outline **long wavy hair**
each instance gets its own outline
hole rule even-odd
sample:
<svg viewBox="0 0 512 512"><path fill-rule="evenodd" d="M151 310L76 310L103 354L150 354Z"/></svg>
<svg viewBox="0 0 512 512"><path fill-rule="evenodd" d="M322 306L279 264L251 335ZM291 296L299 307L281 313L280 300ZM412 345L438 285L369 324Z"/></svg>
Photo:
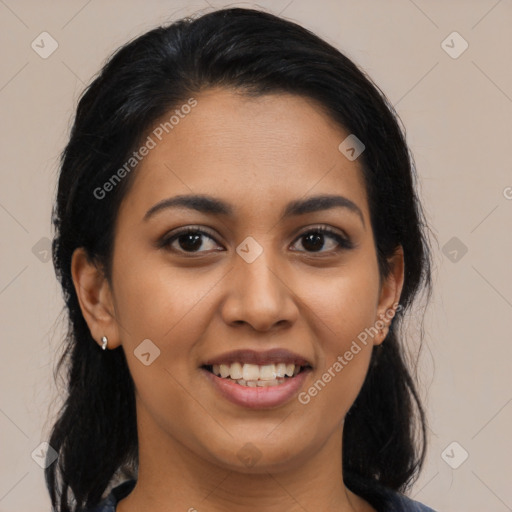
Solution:
<svg viewBox="0 0 512 512"><path fill-rule="evenodd" d="M116 480L137 475L138 449L134 387L122 347L103 352L92 337L80 309L71 274L71 261L74 250L83 246L91 260L101 266L107 279L111 279L114 227L119 206L134 178L136 167L101 201L94 194L130 157L159 118L192 97L213 86L232 88L253 96L283 92L316 100L339 126L358 137L366 146L358 160L363 170L381 278L389 275L388 259L400 245L404 248L405 276L399 307L384 343L373 350L370 366L363 387L346 417L343 436L343 473L346 486L368 498L378 486L404 492L417 478L426 454L426 419L405 350L414 341L401 335L403 320L422 290L431 295L431 256L425 218L417 193L417 176L400 119L382 91L351 60L322 39L297 24L265 12L249 9L234 8L218 10L193 19L187 18L151 30L116 50L81 96L68 142L61 156L57 195L51 219L56 233L53 240L53 263L63 291L68 329L55 374L65 373L66 396L51 430L49 444L58 454L58 460L44 471L54 511L77 512L97 504Z"/></svg>

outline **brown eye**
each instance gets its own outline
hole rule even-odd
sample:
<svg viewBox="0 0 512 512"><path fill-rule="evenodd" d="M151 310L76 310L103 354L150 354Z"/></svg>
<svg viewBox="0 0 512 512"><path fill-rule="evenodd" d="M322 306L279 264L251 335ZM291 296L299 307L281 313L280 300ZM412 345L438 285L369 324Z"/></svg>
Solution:
<svg viewBox="0 0 512 512"><path fill-rule="evenodd" d="M166 237L159 243L159 247L169 248L176 251L186 253L197 253L206 252L199 250L205 245L204 236L210 240L214 241L213 237L205 231L197 228L192 228L190 227Z"/></svg>
<svg viewBox="0 0 512 512"><path fill-rule="evenodd" d="M302 240L302 245L306 250L306 252L329 252L344 249L350 249L354 247L354 244L347 238L327 227L321 226L310 230L301 234L297 240ZM333 247L330 250L322 251L324 247L326 238L335 242ZM333 245L331 241L331 246Z"/></svg>
<svg viewBox="0 0 512 512"><path fill-rule="evenodd" d="M193 227L189 227L164 237L158 244L158 248L167 248L172 251L184 254L199 254L219 250L214 238L211 234L202 229ZM299 252L314 253L326 253L335 252L344 249L351 249L355 246L351 240L337 232L325 226L320 226L302 233L296 240L302 242L302 245L305 250ZM209 250L204 248L207 246L207 240L214 242ZM328 247L325 251L326 244Z"/></svg>

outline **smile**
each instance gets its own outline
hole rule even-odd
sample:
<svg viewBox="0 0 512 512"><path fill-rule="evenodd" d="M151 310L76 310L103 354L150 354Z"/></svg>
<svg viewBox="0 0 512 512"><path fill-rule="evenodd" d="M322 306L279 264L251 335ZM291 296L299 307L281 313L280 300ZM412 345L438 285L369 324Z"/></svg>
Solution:
<svg viewBox="0 0 512 512"><path fill-rule="evenodd" d="M307 367L298 365L291 363L289 364L283 363L260 365L235 362L230 364L217 364L205 366L205 368L212 372L216 376L233 381L240 385L250 387L265 387L281 385L287 379L295 376Z"/></svg>
<svg viewBox="0 0 512 512"><path fill-rule="evenodd" d="M206 365L201 368L217 393L224 398L237 405L253 409L270 408L277 407L289 401L300 391L306 378L313 369L309 366L304 366L282 363L266 365L260 365L233 363L229 365Z"/></svg>

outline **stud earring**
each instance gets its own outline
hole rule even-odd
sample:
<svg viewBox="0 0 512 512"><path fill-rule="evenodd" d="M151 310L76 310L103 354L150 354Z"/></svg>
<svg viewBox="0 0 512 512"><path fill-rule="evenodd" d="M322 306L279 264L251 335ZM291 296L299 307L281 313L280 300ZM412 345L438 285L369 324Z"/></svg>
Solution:
<svg viewBox="0 0 512 512"><path fill-rule="evenodd" d="M106 350L107 346L108 340L106 336L103 336L101 340L103 344L102 345L102 349L105 350Z"/></svg>

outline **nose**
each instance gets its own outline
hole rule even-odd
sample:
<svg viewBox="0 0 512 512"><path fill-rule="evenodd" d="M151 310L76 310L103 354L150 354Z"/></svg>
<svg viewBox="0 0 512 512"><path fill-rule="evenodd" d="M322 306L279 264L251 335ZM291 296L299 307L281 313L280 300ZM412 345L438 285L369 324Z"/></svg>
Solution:
<svg viewBox="0 0 512 512"><path fill-rule="evenodd" d="M266 257L267 250L263 252L254 262L249 263L237 255L235 262L235 267L229 276L228 294L222 306L222 315L225 322L230 325L250 325L255 331L267 331L291 326L298 319L299 309L298 304L288 276L279 271L279 266Z"/></svg>

